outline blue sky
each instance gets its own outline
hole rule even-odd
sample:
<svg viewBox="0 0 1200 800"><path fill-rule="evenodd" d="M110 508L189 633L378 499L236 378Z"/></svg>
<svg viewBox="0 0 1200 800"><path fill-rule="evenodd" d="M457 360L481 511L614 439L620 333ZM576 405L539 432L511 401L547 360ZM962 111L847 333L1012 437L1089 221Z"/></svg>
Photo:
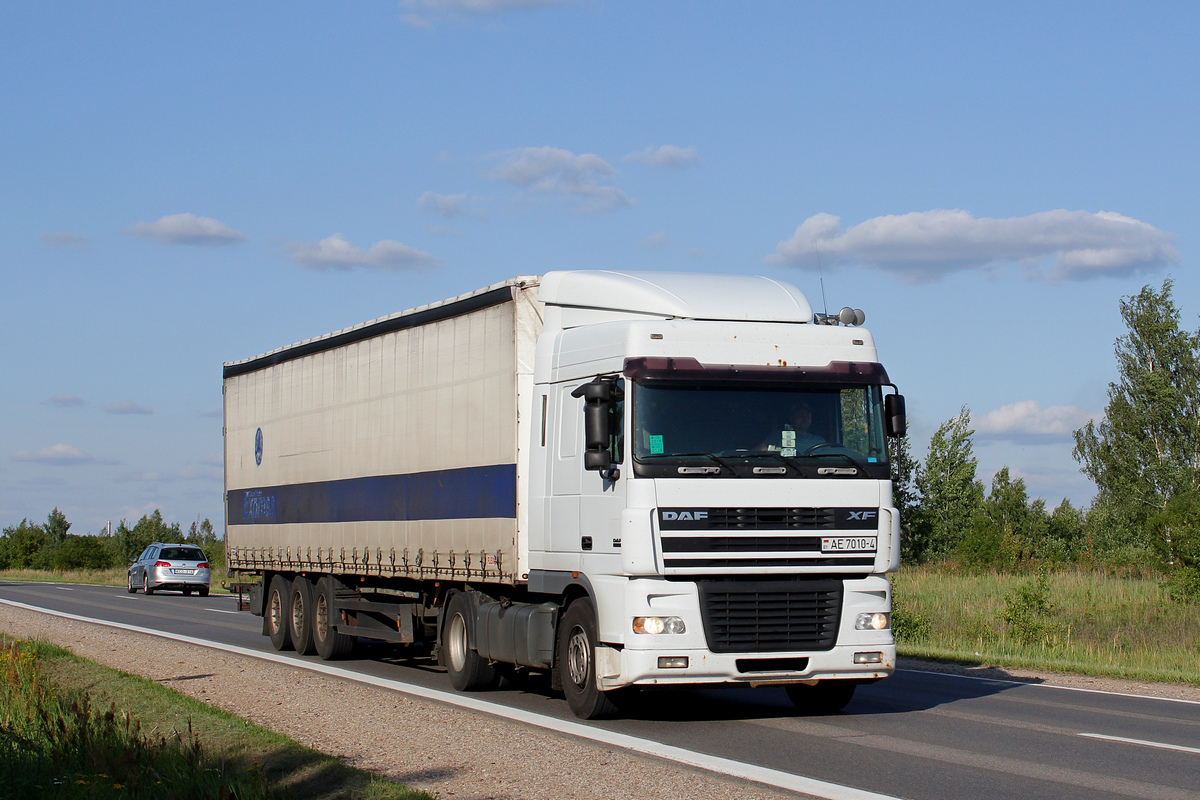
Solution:
<svg viewBox="0 0 1200 800"><path fill-rule="evenodd" d="M221 519L221 363L516 276L572 267L760 273L793 281L820 307L819 251L829 308L862 307L886 367L907 397L916 449L965 403L974 412L981 479L1007 464L1040 497L1087 502L1094 491L1071 457L1070 430L1103 411L1120 323L1118 300L1173 275L1186 326L1195 329L1200 308L1196 131L1200 129L1200 9L1189 3L640 3L609 0L365 0L353 3L30 3L0 8L0 263L5 311L0 398L0 525L62 508L80 533L160 508L169 520Z"/></svg>

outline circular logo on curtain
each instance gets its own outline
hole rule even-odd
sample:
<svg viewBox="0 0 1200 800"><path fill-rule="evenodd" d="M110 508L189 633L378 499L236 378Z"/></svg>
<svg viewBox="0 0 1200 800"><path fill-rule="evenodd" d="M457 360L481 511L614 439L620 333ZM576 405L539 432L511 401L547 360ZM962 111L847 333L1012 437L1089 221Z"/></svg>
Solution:
<svg viewBox="0 0 1200 800"><path fill-rule="evenodd" d="M260 466L262 461L264 446L263 434L261 428L258 428L255 435L255 447L254 449L256 465Z"/></svg>

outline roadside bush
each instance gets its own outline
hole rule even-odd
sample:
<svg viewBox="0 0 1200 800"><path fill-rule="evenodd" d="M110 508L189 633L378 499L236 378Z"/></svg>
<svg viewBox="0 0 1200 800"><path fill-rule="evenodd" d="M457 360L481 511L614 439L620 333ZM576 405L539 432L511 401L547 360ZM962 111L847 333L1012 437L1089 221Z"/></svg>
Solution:
<svg viewBox="0 0 1200 800"><path fill-rule="evenodd" d="M1003 622L1010 637L1026 644L1038 643L1049 644L1053 638L1054 631L1048 622L1052 609L1049 597L1049 571L1044 567L1039 570L1037 576L1018 585L1004 596L1004 607L999 614L999 619Z"/></svg>
<svg viewBox="0 0 1200 800"><path fill-rule="evenodd" d="M116 563L104 537L88 535L84 536L68 535L65 541L50 554L51 569L59 570L86 569L102 570L114 566Z"/></svg>

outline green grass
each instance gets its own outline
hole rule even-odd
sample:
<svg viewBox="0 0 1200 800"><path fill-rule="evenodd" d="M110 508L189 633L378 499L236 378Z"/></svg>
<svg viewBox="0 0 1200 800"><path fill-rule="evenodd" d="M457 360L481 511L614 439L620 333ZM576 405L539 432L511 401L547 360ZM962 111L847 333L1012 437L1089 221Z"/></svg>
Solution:
<svg viewBox="0 0 1200 800"><path fill-rule="evenodd" d="M43 642L24 642L0 635L0 798L225 798L241 800L293 796L326 800L433 800L428 795L354 769L291 740L150 681L98 665Z"/></svg>
<svg viewBox="0 0 1200 800"><path fill-rule="evenodd" d="M127 586L128 569L124 566L101 570L36 570L32 569L0 570L0 580L31 582L78 583L96 585ZM210 590L215 593L223 592L221 584L229 581L228 571L223 567L211 569Z"/></svg>
<svg viewBox="0 0 1200 800"><path fill-rule="evenodd" d="M1041 587L1035 576L961 572L947 566L904 567L894 579L895 629L901 655L1017 667L1026 667L1139 680L1200 684L1200 608L1172 601L1161 580L1154 577L1114 577L1095 572L1071 569L1046 573Z"/></svg>

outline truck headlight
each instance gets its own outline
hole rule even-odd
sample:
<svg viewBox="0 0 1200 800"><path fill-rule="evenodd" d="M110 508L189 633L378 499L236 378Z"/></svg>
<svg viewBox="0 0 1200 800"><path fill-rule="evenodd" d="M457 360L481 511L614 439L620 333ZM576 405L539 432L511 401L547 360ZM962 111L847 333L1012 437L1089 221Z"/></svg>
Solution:
<svg viewBox="0 0 1200 800"><path fill-rule="evenodd" d="M886 612L858 613L855 622L855 630L883 630L890 627L890 613Z"/></svg>
<svg viewBox="0 0 1200 800"><path fill-rule="evenodd" d="M667 617L633 617L633 633L656 635L665 633L674 634L683 634L686 630L684 622L680 617L671 616Z"/></svg>

